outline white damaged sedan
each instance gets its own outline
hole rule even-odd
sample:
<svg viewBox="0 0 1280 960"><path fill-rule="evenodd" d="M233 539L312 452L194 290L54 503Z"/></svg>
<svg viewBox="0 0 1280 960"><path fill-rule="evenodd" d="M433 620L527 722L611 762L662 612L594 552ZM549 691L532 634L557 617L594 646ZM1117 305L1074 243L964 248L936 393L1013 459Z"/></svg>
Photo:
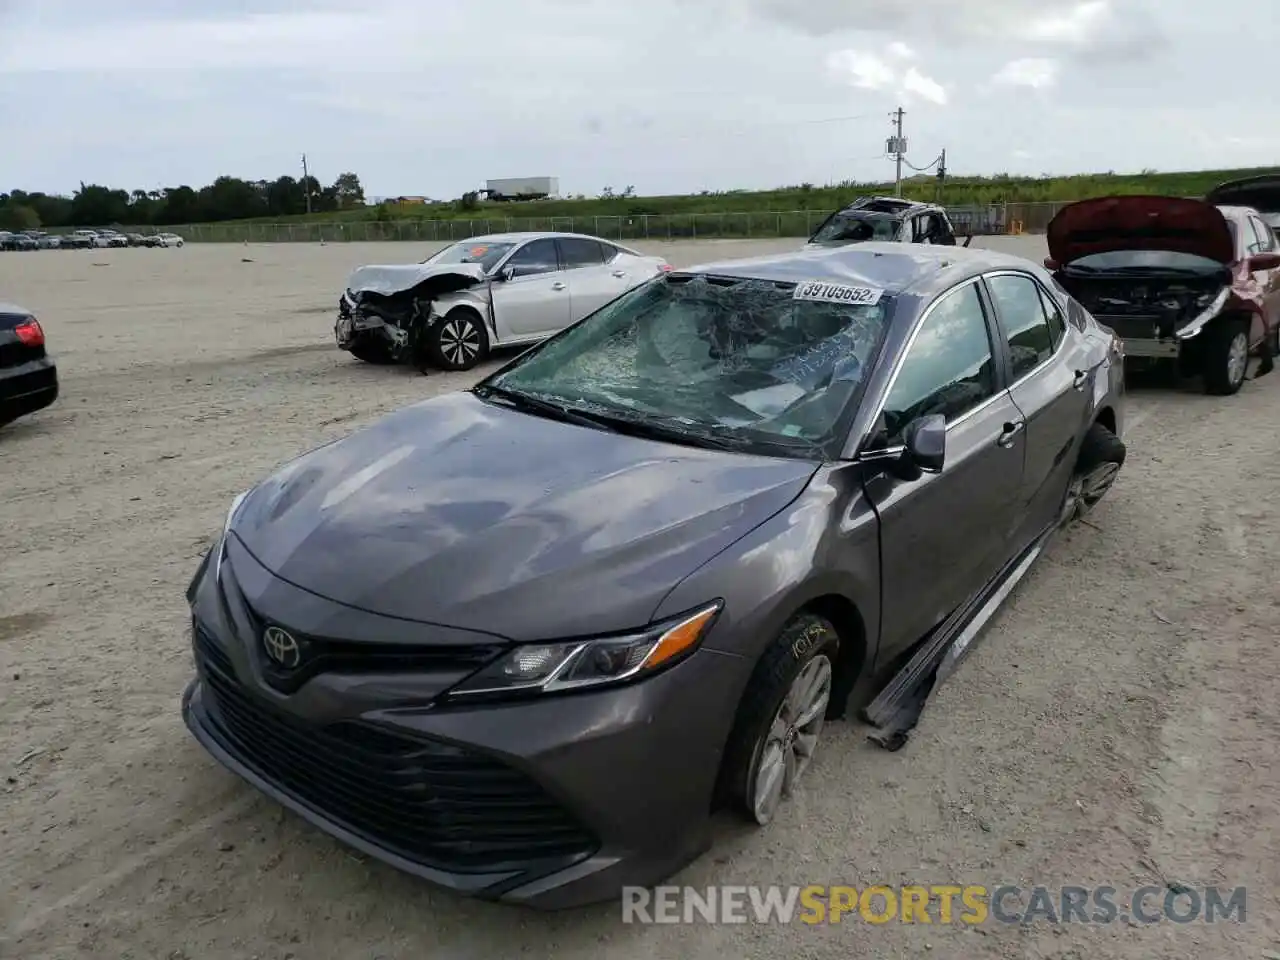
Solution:
<svg viewBox="0 0 1280 960"><path fill-rule="evenodd" d="M557 333L638 285L672 268L666 261L591 235L551 232L520 232L473 237L450 245L419 264L363 266L354 271L340 300L335 335L338 347L369 363L411 362L424 371L429 365L449 370L467 370L479 363L493 347L530 344Z"/></svg>

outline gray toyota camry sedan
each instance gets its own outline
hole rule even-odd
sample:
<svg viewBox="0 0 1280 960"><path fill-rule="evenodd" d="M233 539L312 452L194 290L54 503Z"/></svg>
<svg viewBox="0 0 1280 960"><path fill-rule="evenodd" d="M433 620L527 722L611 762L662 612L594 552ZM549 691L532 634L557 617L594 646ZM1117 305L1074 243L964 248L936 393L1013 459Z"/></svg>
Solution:
<svg viewBox="0 0 1280 960"><path fill-rule="evenodd" d="M509 363L470 390L421 401L295 460L232 502L223 530L188 588L197 675L182 700L190 731L222 764L337 838L402 869L465 894L549 908L588 904L667 877L707 848L711 811L727 805L762 826L781 815L820 748L823 723L850 712L892 727L915 690L961 651L1029 566L1052 531L1094 506L1124 463L1122 347L1037 264L983 250L873 243L676 270L634 289Z"/></svg>

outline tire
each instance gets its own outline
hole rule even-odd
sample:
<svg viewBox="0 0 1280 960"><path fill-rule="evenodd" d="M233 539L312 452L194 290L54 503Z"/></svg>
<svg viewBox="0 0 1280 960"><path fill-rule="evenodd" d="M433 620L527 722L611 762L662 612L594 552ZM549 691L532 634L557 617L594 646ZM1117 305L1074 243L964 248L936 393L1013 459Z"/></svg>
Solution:
<svg viewBox="0 0 1280 960"><path fill-rule="evenodd" d="M722 793L741 815L760 826L768 825L809 764L830 706L833 675L839 648L839 635L828 620L812 614L801 614L788 623L757 663L743 696L726 749L722 777Z"/></svg>
<svg viewBox="0 0 1280 960"><path fill-rule="evenodd" d="M1205 339L1202 356L1205 393L1224 396L1236 394L1244 383L1249 353L1248 344L1248 324L1243 318L1225 317L1212 322L1203 332Z"/></svg>
<svg viewBox="0 0 1280 960"><path fill-rule="evenodd" d="M376 365L388 365L394 363L390 344L383 340L367 336L357 336L347 348L352 355L363 362Z"/></svg>
<svg viewBox="0 0 1280 960"><path fill-rule="evenodd" d="M1126 459L1127 449L1123 441L1102 423L1094 423L1086 433L1081 445L1060 513L1060 525L1065 526L1081 518L1091 511L1110 489Z"/></svg>
<svg viewBox="0 0 1280 960"><path fill-rule="evenodd" d="M428 332L426 345L428 357L434 365L444 370L463 371L473 368L487 356L489 351L489 342L483 321L475 311L467 308L456 308L451 311Z"/></svg>

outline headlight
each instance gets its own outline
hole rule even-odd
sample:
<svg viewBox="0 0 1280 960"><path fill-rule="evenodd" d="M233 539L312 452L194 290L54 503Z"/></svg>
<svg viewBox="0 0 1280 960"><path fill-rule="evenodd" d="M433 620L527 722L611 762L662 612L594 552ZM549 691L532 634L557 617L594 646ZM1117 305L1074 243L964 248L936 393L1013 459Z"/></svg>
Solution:
<svg viewBox="0 0 1280 960"><path fill-rule="evenodd" d="M714 622L723 605L717 601L695 611L627 636L553 643L521 645L471 676L450 691L451 698L485 694L553 692L617 683L647 674L669 665L693 651Z"/></svg>
<svg viewBox="0 0 1280 960"><path fill-rule="evenodd" d="M216 550L214 568L215 580L220 579L220 572L226 548L226 538L238 510L250 491L246 490L237 495L232 501L227 513L222 530L215 548Z"/></svg>

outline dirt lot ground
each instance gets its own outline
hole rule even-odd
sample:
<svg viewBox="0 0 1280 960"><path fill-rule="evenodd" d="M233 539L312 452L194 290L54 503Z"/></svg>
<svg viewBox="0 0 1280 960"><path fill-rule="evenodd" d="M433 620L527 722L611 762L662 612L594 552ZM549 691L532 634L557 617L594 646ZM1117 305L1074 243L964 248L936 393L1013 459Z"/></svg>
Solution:
<svg viewBox="0 0 1280 960"><path fill-rule="evenodd" d="M550 916L455 899L353 854L251 790L198 749L179 721L178 698L191 670L182 590L234 495L287 459L411 400L464 386L474 377L366 367L332 346L332 309L347 270L361 262L410 260L428 249L409 245L231 246L0 255L0 293L39 312L59 361L65 392L54 408L0 431L0 776L0 957L160 958L638 958L838 957L1159 958L1264 957L1279 950L1280 792L1277 619L1280 375L1249 383L1234 399L1206 398L1194 387L1136 386L1130 406L1129 465L1091 523L1060 539L958 674L940 691L908 748L894 755L875 750L853 724L832 728L806 786L768 831L724 828L715 849L677 879L689 884L830 883L1208 885L1249 888L1244 924L887 926L623 926L616 906ZM777 242L657 246L678 264L796 246ZM1039 257L1036 239L1004 241Z"/></svg>

